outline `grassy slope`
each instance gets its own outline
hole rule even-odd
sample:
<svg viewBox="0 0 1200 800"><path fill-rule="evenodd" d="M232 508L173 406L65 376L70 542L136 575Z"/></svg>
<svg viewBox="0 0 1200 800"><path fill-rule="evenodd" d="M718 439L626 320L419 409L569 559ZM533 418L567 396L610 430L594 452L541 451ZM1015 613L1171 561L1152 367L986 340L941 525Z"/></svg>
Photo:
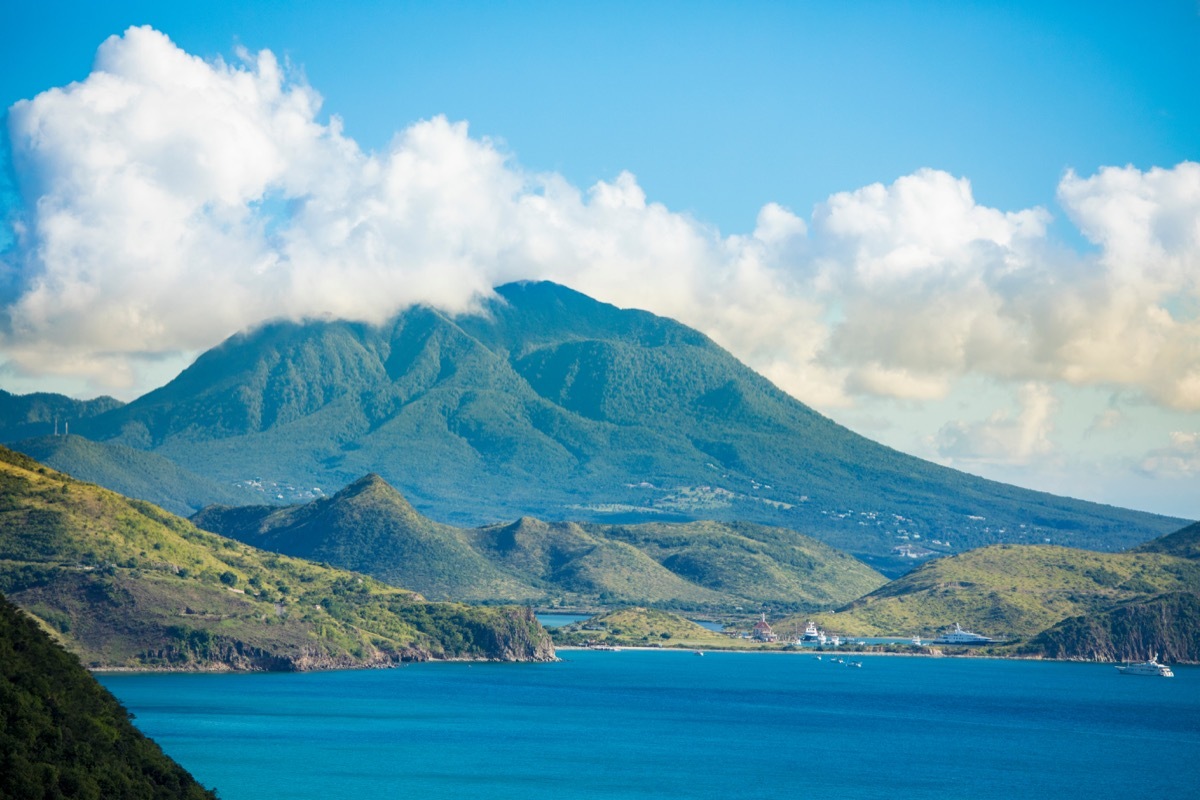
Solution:
<svg viewBox="0 0 1200 800"><path fill-rule="evenodd" d="M628 646L652 646L699 648L728 647L732 640L721 634L707 629L673 613L644 607L634 607L614 610L597 616L585 622L554 630L555 640L562 644L581 644L588 642ZM582 629L585 624L591 629Z"/></svg>
<svg viewBox="0 0 1200 800"><path fill-rule="evenodd" d="M815 608L836 606L881 585L885 579L855 559L793 531L746 524L706 523L617 526L544 522L526 517L508 524L466 530L433 522L416 512L398 492L374 475L355 482L333 497L279 510L210 508L193 518L202 527L263 547L363 571L380 579L415 588L428 596L485 601L522 601L581 606L644 605L695 610L722 610L767 604L790 608Z"/></svg>
<svg viewBox="0 0 1200 800"><path fill-rule="evenodd" d="M202 800L216 798L132 725L125 708L82 667L78 659L61 648L24 613L0 596L0 797L33 800L65 797L174 799Z"/></svg>
<svg viewBox="0 0 1200 800"><path fill-rule="evenodd" d="M0 448L0 590L54 629L68 647L94 666L300 669L388 662L400 658L453 657L531 658L549 656L545 631L523 610L474 608L453 604L427 604L415 593L385 585L363 576L265 552L204 531L150 504L128 499L44 467L22 455Z"/></svg>
<svg viewBox="0 0 1200 800"><path fill-rule="evenodd" d="M1031 636L1068 617L1100 612L1129 599L1166 592L1200 592L1200 564L1173 556L1150 553L1111 554L1049 546L997 545L931 562L835 612L818 617L827 629L857 635L905 635L919 633L927 637L956 621L968 628L994 637Z"/></svg>

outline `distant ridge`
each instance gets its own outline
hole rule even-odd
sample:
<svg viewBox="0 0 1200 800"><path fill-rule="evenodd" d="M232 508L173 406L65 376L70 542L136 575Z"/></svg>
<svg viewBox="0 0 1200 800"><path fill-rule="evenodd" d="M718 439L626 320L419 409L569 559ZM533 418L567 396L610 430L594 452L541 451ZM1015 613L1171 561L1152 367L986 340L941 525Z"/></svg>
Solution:
<svg viewBox="0 0 1200 800"><path fill-rule="evenodd" d="M391 584L415 588L428 598L588 607L636 604L695 610L726 611L765 604L780 608L826 608L838 605L882 585L883 577L852 557L794 531L745 523L651 523L621 526L569 522L549 523L528 517L509 523L466 529L436 523L422 516L379 476L370 473L330 497L291 507L208 508L191 518L200 527L263 548L361 571Z"/></svg>
<svg viewBox="0 0 1200 800"><path fill-rule="evenodd" d="M600 522L704 519L749 521L803 530L895 574L924 558L999 542L1042 543L1107 550L1125 549L1178 528L1184 521L1026 490L982 479L902 454L856 435L785 394L695 330L643 311L622 310L550 282L501 285L480 314L454 317L423 307L410 308L383 327L343 322L274 323L233 337L205 354L169 384L134 401L72 425L72 432L154 453L223 486L272 482L266 502L295 502L316 487L327 494L372 471L400 488L423 513L444 522L472 527L527 516Z"/></svg>
<svg viewBox="0 0 1200 800"><path fill-rule="evenodd" d="M81 480L98 484L129 497L142 498L152 497L156 503L172 513L188 516L211 502L240 503L249 502L253 497L252 492L217 483L183 469L165 457L112 442L95 442L73 434L32 438L15 443L13 448L51 467L64 471Z"/></svg>

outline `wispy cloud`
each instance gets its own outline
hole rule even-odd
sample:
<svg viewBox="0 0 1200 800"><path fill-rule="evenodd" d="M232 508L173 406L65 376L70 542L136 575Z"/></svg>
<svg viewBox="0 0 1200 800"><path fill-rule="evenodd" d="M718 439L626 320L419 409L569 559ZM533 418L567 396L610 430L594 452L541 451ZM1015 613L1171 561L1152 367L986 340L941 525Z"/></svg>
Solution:
<svg viewBox="0 0 1200 800"><path fill-rule="evenodd" d="M1167 446L1150 451L1141 461L1138 466L1139 471L1146 475L1156 478L1193 478L1200 477L1200 432L1190 432L1178 431L1170 433L1170 440Z"/></svg>
<svg viewBox="0 0 1200 800"><path fill-rule="evenodd" d="M0 349L9 369L86 377L105 390L136 384L138 359L166 352L198 351L245 327L276 317L335 316L377 321L414 302L467 312L499 282L524 278L556 279L608 301L672 316L701 329L799 398L828 409L863 395L920 399L942 397L966 374L1037 386L1018 420L992 419L986 426L1023 425L1050 384L1099 385L1139 394L1166 407L1200 410L1200 325L1194 312L1200 292L1200 164L1185 163L1168 170L1107 169L1087 179L1068 172L1059 185L1060 204L1098 250L1081 255L1050 241L1046 209L1003 211L976 203L968 180L930 169L831 197L806 217L768 203L751 234L728 235L649 199L628 172L581 190L555 173L531 173L494 142L470 136L467 125L437 118L412 124L380 152L365 152L342 132L338 118L322 121L319 94L265 51L230 64L191 57L153 29L134 28L103 43L88 79L15 105L8 117L23 204L14 247L5 258L4 327ZM988 437L968 425L945 444L951 450ZM1042 441L1035 432L1023 452L1036 452Z"/></svg>
<svg viewBox="0 0 1200 800"><path fill-rule="evenodd" d="M1020 464L1051 455L1055 450L1051 437L1054 428L1053 420L1059 404L1052 392L1044 385L1029 383L1020 388L1017 395L1018 409L1015 414L1008 410L995 411L987 420L974 422L956 421L948 423L937 434L935 443L938 453L944 458L953 462L979 463Z"/></svg>

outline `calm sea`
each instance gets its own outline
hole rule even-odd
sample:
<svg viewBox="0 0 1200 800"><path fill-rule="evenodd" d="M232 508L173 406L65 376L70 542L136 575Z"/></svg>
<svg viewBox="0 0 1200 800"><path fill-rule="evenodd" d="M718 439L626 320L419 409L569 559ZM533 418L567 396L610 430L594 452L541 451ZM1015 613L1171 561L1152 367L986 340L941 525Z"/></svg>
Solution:
<svg viewBox="0 0 1200 800"><path fill-rule="evenodd" d="M567 651L561 663L536 665L426 664L381 671L234 675L102 675L101 680L136 716L136 724L224 800L404 797L439 798L791 798L818 795L849 798L1194 798L1200 795L1200 668L1177 668L1175 679L1121 676L1109 665L863 656L861 669L803 655Z"/></svg>

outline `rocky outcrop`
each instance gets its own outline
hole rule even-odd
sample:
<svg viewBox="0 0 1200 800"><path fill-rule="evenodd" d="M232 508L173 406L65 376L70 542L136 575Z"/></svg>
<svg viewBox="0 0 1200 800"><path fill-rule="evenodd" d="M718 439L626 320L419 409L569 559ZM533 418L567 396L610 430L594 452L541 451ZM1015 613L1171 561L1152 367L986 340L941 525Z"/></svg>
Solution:
<svg viewBox="0 0 1200 800"><path fill-rule="evenodd" d="M1165 663L1200 663L1200 596L1182 591L1133 601L1102 613L1069 618L1040 633L1019 651L1024 655L1035 655L1048 658L1102 661L1140 661L1156 653Z"/></svg>

